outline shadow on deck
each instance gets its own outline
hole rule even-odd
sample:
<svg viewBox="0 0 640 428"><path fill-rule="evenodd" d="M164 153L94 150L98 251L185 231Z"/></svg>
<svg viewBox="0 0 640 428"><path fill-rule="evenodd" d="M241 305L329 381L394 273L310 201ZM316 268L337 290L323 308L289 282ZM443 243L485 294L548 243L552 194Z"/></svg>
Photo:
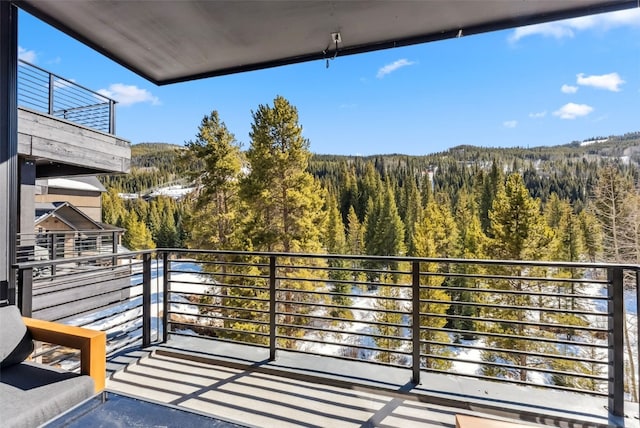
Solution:
<svg viewBox="0 0 640 428"><path fill-rule="evenodd" d="M501 384L452 375L423 373L421 385L411 384L411 370L282 351L278 352L276 361L268 361L268 349L206 340L193 337L173 337L169 342L143 351L135 351L113 358L108 365L110 377L106 386L110 390L218 416L252 426L394 426L403 428L413 426L455 426L455 414L477 415L523 423L557 426L615 426L638 427L638 416L634 414L614 419L608 415L605 399L578 394Z"/></svg>

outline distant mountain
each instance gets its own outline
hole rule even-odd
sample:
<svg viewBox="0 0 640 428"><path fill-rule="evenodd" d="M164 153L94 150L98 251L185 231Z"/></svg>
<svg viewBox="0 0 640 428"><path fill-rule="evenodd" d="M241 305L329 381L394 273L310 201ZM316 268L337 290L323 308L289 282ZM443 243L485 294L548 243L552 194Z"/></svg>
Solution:
<svg viewBox="0 0 640 428"><path fill-rule="evenodd" d="M506 168L512 168L519 165L522 170L532 163L539 172L546 171L546 175L557 170L559 166L569 161L582 161L593 162L605 159L613 159L625 165L640 165L640 132L632 132L623 135L597 136L581 141L574 141L568 144L554 146L524 147L513 147L507 148L464 145L455 146L445 151L419 156L411 156L399 154L386 154L367 156L320 154L313 155L310 164L310 171L319 178L335 174L336 167L344 162L351 163L373 162L378 170L393 175L411 163L414 169L423 171L446 168L449 164L475 165L482 169L488 169L494 161ZM132 145L131 175L105 176L102 181L106 185L133 192L174 182L185 177L185 167L178 162L179 153L185 148L179 145L157 142Z"/></svg>

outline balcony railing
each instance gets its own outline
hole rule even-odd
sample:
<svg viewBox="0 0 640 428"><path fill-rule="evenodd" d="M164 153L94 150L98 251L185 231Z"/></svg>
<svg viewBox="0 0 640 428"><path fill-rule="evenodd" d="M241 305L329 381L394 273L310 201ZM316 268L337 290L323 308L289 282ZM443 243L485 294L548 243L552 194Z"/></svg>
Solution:
<svg viewBox="0 0 640 428"><path fill-rule="evenodd" d="M115 134L115 107L116 101L82 86L72 81L49 72L39 67L19 59L18 76L18 105L48 114L58 118L68 120L77 124L110 134Z"/></svg>
<svg viewBox="0 0 640 428"><path fill-rule="evenodd" d="M432 372L541 388L581 393L602 397L612 415L623 415L625 401L637 400L637 378L638 328L637 324L639 266L584 263L403 258L390 257L179 250L160 250L107 257L79 258L74 261L80 265L96 259L92 272L102 284L117 278L121 284L96 294L95 283L80 283L72 292L75 300L57 298L58 293L69 293L69 283L80 274L60 269L48 278L33 278L32 270L62 262L55 260L19 264L19 299L24 313L39 317L64 303L68 309L54 320L103 329L108 333L110 354L134 344L145 346L181 335L197 335L210 340L248 344L269 349L270 359L276 359L279 349L411 369L413 382ZM51 286L56 279L65 286ZM637 316L626 314L625 306Z"/></svg>

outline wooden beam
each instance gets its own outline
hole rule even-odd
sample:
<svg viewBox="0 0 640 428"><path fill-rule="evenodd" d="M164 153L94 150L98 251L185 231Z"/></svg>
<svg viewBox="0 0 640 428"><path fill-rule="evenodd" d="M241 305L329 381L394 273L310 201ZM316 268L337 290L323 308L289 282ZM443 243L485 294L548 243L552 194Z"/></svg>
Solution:
<svg viewBox="0 0 640 428"><path fill-rule="evenodd" d="M23 319L34 340L46 342L80 350L81 354L81 373L90 376L94 380L95 392L99 392L104 389L105 385L106 367L106 336L105 332L47 321L33 319L24 317Z"/></svg>

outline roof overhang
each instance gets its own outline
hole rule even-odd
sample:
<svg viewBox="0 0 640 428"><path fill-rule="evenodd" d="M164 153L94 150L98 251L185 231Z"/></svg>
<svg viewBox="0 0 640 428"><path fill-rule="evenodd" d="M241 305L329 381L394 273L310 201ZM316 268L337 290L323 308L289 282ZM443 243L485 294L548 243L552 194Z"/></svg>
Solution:
<svg viewBox="0 0 640 428"><path fill-rule="evenodd" d="M15 0L18 6L156 84L164 84L247 71L331 57L336 53L331 33L339 32L343 41L338 44L338 55L341 56L450 38L627 8L638 7L638 0L355 0L344 1L294 0L206 0L156 1L106 0L88 1L66 0Z"/></svg>

